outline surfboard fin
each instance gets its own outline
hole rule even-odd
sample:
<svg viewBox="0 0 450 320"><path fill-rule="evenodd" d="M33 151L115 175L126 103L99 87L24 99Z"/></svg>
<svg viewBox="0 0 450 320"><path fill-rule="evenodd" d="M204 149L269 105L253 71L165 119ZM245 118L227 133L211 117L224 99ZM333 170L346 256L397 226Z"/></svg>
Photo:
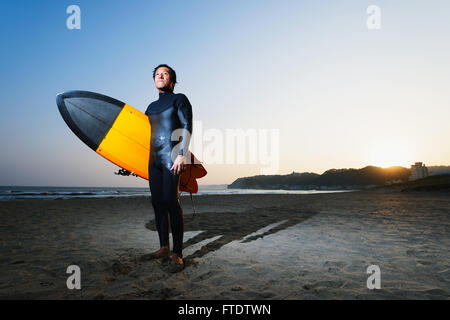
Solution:
<svg viewBox="0 0 450 320"><path fill-rule="evenodd" d="M134 172L131 172L125 169L122 168L120 169L116 172L114 172L115 175L130 176L130 175L138 177L137 176Z"/></svg>

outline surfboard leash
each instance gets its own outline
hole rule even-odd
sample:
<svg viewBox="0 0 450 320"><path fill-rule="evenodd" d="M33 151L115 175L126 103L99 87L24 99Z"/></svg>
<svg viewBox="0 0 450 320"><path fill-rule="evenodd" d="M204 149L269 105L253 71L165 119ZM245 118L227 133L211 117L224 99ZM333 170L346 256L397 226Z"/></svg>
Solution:
<svg viewBox="0 0 450 320"><path fill-rule="evenodd" d="M190 196L192 204L193 210L193 219L195 216L196 211L195 213L195 207L192 194L190 191Z"/></svg>

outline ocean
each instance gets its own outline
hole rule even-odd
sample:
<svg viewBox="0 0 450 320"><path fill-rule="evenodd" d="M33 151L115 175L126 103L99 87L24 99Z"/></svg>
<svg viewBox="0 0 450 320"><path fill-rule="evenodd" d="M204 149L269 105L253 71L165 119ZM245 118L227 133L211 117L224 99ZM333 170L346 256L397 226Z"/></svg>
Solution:
<svg viewBox="0 0 450 320"><path fill-rule="evenodd" d="M44 199L50 200L59 199L82 198L97 198L120 197L149 197L150 193L149 188L133 187L88 187L32 186L0 186L0 200L13 200ZM227 189L227 185L200 185L198 193L193 196L212 195L250 194L305 194L319 193L348 192L354 190L271 190L249 189ZM179 196L189 196L189 193L183 192Z"/></svg>

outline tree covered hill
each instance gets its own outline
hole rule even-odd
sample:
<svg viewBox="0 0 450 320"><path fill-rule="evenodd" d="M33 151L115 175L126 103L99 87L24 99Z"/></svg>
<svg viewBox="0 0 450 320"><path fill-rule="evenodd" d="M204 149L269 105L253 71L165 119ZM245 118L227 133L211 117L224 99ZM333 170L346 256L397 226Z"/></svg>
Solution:
<svg viewBox="0 0 450 320"><path fill-rule="evenodd" d="M384 168L373 166L367 166L360 169L349 168L347 169L330 169L321 174L307 172L301 173L293 173L285 175L261 175L239 178L229 185L228 188L252 189L281 189L294 190L298 189L302 190L315 189L345 189L364 188L395 183L406 182L410 175L410 169L399 166Z"/></svg>

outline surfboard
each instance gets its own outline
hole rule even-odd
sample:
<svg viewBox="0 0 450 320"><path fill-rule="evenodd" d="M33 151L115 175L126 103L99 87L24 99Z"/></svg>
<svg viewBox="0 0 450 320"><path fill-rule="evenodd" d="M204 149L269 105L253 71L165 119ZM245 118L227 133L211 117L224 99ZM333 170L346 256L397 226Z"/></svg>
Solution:
<svg viewBox="0 0 450 320"><path fill-rule="evenodd" d="M148 164L150 151L151 125L147 115L125 103L105 95L87 91L69 91L57 95L56 102L62 117L72 132L89 147L103 157L121 168L133 173L137 176L149 180ZM198 185L196 179L206 176L207 172L201 163L190 151L191 163L186 165L180 177L180 191L198 193Z"/></svg>

